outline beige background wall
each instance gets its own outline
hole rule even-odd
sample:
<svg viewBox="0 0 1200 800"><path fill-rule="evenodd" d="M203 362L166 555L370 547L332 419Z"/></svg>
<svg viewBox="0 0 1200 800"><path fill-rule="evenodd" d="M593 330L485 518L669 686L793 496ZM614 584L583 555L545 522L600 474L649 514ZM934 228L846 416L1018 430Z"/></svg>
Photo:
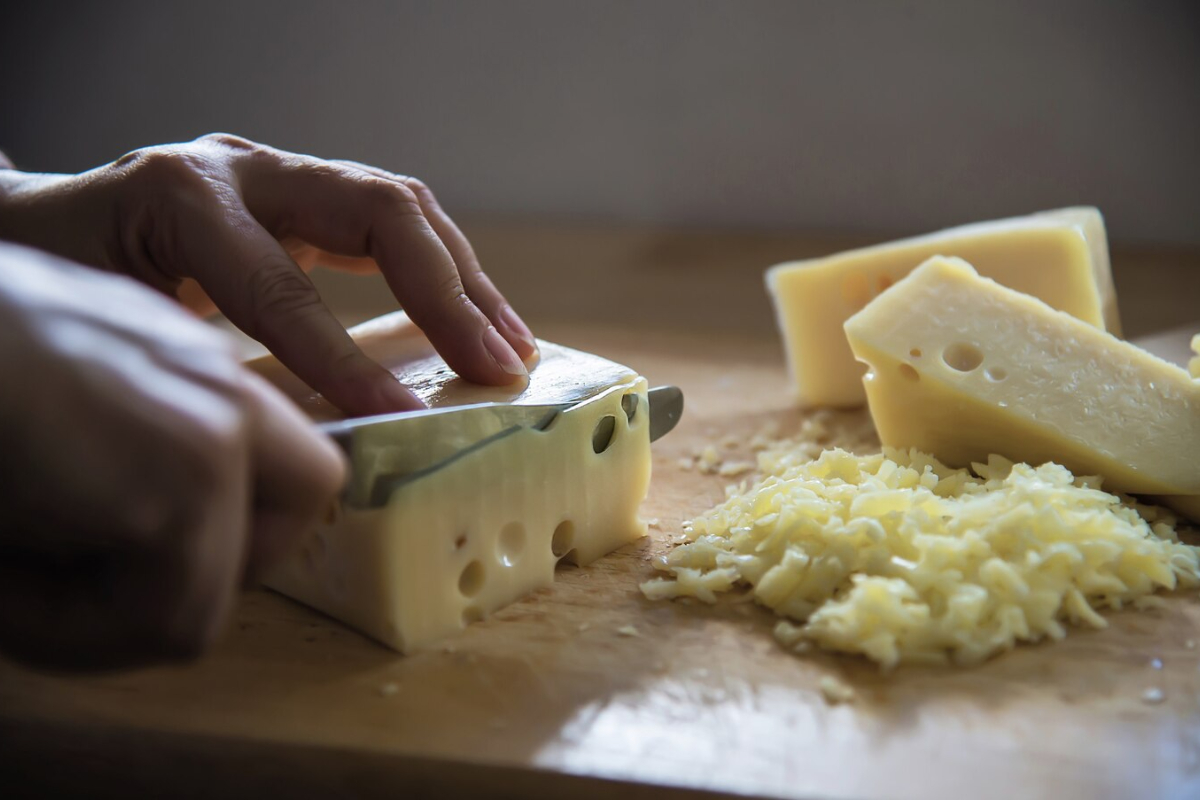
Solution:
<svg viewBox="0 0 1200 800"><path fill-rule="evenodd" d="M225 129L292 149L368 161L427 178L453 212L715 225L901 232L1073 203L1101 205L1116 239L1200 244L1200 4L1185 2L688 2L681 0L602 2L210 2L5 3L0 59L0 145L26 168L76 171L141 145Z"/></svg>

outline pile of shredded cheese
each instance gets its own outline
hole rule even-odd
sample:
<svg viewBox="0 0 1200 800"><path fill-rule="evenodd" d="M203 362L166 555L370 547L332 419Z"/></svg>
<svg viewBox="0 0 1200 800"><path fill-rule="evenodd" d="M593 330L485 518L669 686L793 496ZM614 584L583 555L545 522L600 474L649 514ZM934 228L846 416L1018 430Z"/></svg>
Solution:
<svg viewBox="0 0 1200 800"><path fill-rule="evenodd" d="M667 553L659 567L672 577L648 581L640 588L651 600L688 596L715 603L717 593L748 586L755 600L784 617L774 632L783 644L801 651L811 646L864 655L888 670L901 662L975 664L1013 647L1016 642L1065 637L1064 622L1102 628L1107 624L1097 609L1161 604L1155 591L1200 586L1200 549L1180 542L1170 513L1101 491L1098 477L1075 477L1062 466L1015 464L996 456L970 470L950 468L920 452L891 451L863 457L835 448L810 461L806 452L792 457L777 452L759 454L759 465L767 477L747 490L729 489L727 501L683 526L688 542Z"/></svg>

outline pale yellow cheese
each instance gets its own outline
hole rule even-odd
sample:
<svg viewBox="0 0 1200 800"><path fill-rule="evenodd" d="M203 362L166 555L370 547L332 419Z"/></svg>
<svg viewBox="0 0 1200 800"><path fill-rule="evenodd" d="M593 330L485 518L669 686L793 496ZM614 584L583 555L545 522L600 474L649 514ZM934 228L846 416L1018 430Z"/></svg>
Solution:
<svg viewBox="0 0 1200 800"><path fill-rule="evenodd" d="M873 301L844 325L853 353L870 367L864 381L872 416L883 444L894 447L916 447L958 467L998 454L1029 463L1057 462L1080 474L1100 474L1111 491L1177 495L1200 494L1200 385L1183 370L1033 298L979 276L966 261L934 257Z"/></svg>
<svg viewBox="0 0 1200 800"><path fill-rule="evenodd" d="M901 663L975 664L1025 641L1064 638L1069 623L1103 629L1107 624L1098 609L1153 605L1158 591L1200 586L1200 549L1180 542L1169 517L1101 490L1099 479L1074 476L1058 464L1031 466L993 457L969 470L954 470L929 455L907 450L859 457L843 450L827 450L817 459L763 459L764 479L684 525L689 542L668 552L659 565L670 577L645 582L641 589L651 600L685 596L715 603L716 593L745 588L754 600L783 616L774 633L783 644L800 652L812 646L866 656L887 669Z"/></svg>
<svg viewBox="0 0 1200 800"><path fill-rule="evenodd" d="M983 274L1021 292L1027 293L1092 325L1120 336L1120 325L1102 216L1096 208L1080 207L968 225L826 257L777 265L766 272L766 282L783 338L796 394L801 405L857 406L866 401L861 380L864 368L854 359L842 332L843 323L881 292L933 255L956 256L968 260Z"/></svg>
<svg viewBox="0 0 1200 800"><path fill-rule="evenodd" d="M321 527L297 555L267 577L266 585L349 624L404 653L454 633L527 594L550 585L559 559L584 565L647 533L637 509L647 493L650 475L649 422L645 379L620 364L544 341L527 383L511 387L482 387L457 379L407 317L393 315L352 331L367 353L388 367L433 406L499 401L520 403L583 402L558 416L545 431L527 429L500 439L396 490L385 508L343 507L337 517ZM255 366L291 392L316 418L331 418L336 412L272 360L262 360ZM614 432L606 447L592 440L598 424L611 418Z"/></svg>

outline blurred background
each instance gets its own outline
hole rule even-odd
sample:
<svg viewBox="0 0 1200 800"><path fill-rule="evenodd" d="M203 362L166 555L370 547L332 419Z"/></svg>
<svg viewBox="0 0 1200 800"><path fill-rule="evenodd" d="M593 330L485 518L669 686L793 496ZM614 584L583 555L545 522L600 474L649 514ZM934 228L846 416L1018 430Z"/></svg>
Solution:
<svg viewBox="0 0 1200 800"><path fill-rule="evenodd" d="M1200 4L1192 2L999 1L991 2L633 2L561 2L554 0L411 2L117 2L7 2L0 18L0 147L26 170L80 171L140 146L225 130L292 150L365 161L424 178L458 216L891 235L1076 203L1101 206L1117 242L1200 245Z"/></svg>

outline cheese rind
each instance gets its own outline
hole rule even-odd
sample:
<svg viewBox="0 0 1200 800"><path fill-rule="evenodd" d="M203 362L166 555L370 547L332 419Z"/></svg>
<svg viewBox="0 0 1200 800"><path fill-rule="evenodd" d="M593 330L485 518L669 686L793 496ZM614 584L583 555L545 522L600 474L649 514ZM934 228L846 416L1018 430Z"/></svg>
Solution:
<svg viewBox="0 0 1200 800"><path fill-rule="evenodd" d="M777 265L766 272L766 284L777 315L798 400L803 405L857 406L866 401L861 381L863 371L842 336L842 324L874 297L933 255L958 256L972 263L981 274L1035 297L1092 325L1120 336L1120 324L1102 216L1096 208L1080 207L956 227L939 232L814 259Z"/></svg>
<svg viewBox="0 0 1200 800"><path fill-rule="evenodd" d="M343 507L336 518L323 524L295 556L266 576L265 585L349 624L397 650L406 653L457 632L535 590L550 586L560 558L582 566L647 533L637 509L647 494L650 476L649 417L646 380L631 370L602 358L540 341L540 360L530 368L529 382L511 387L481 387L456 379L405 317L394 316L353 332L366 351L405 380L424 401L439 406L495 401L523 403L580 402L557 416L545 431L524 429L472 451L441 468L400 485L383 508ZM328 418L336 412L272 360L262 360L254 366L289 390L315 417ZM611 418L613 432L607 441L594 438L598 425Z"/></svg>
<svg viewBox="0 0 1200 800"><path fill-rule="evenodd" d="M1181 369L1043 303L978 275L966 261L933 257L846 322L845 332L854 354L870 368L863 382L880 440L890 447L916 447L958 467L985 460L994 453L1032 464L1056 461L1077 474L1101 474L1108 489L1132 493L1185 495L1200 494L1200 385Z"/></svg>

